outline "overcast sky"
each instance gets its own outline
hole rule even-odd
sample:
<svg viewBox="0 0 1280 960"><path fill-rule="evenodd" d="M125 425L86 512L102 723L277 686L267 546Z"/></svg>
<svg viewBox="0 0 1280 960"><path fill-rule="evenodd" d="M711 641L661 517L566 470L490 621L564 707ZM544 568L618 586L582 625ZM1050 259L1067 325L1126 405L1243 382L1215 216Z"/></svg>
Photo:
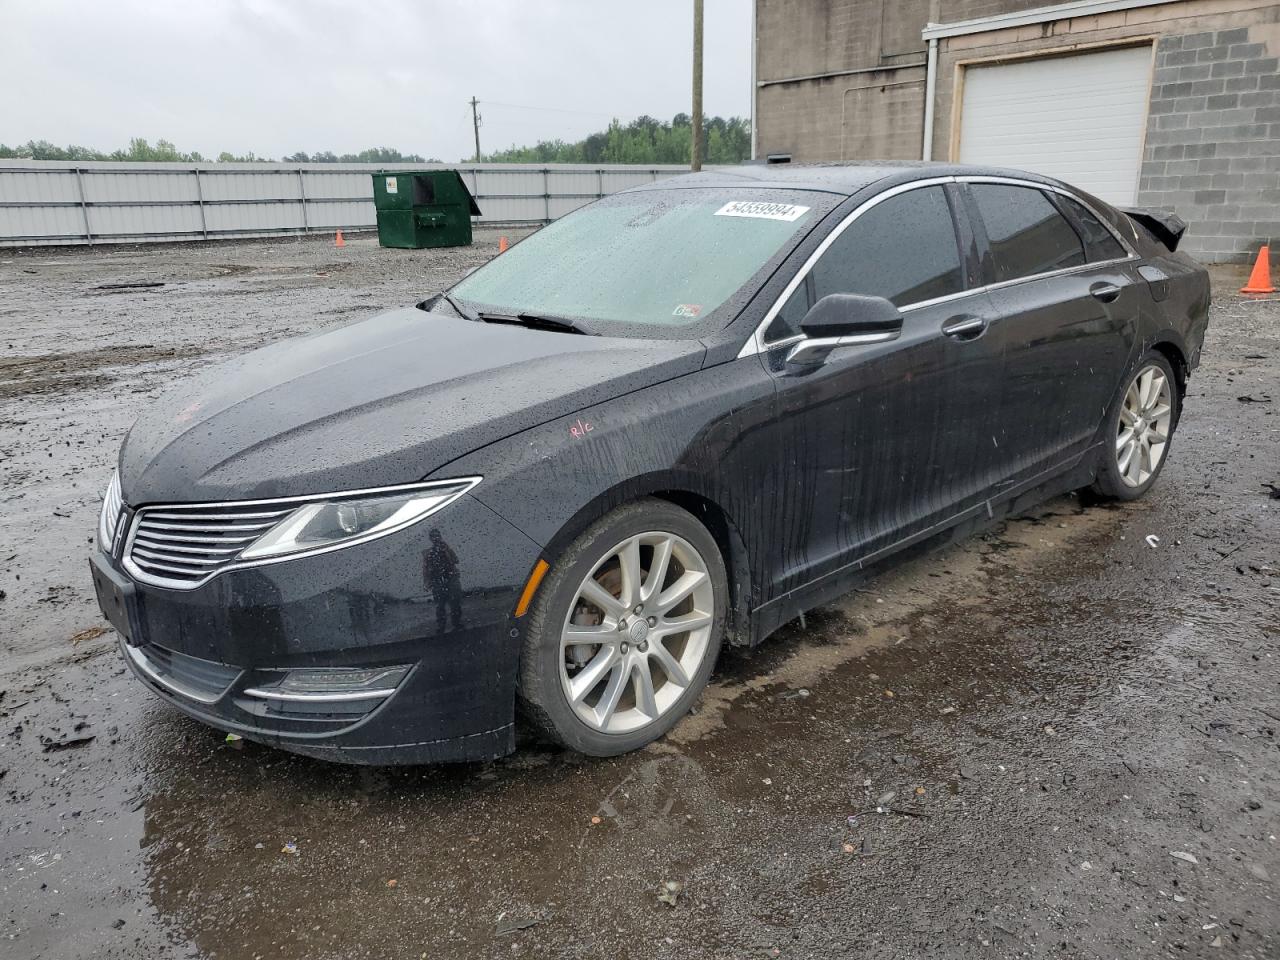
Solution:
<svg viewBox="0 0 1280 960"><path fill-rule="evenodd" d="M109 150L125 146L130 137L163 138L211 157L224 150L278 158L299 150L344 153L380 145L454 162L473 153L469 97L482 101L481 147L486 151L558 138L573 140L605 127L612 116L627 120L646 114L665 120L690 109L692 0L125 0L0 0L0 55L6 92L0 99L0 144L40 139ZM748 116L750 101L750 0L705 0L704 108L707 114Z"/></svg>

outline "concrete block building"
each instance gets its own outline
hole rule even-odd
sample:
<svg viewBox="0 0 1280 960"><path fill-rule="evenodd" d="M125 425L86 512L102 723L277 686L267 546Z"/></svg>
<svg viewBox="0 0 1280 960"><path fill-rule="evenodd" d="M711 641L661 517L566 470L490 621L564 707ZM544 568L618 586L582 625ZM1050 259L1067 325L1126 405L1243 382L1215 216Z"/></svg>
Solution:
<svg viewBox="0 0 1280 960"><path fill-rule="evenodd" d="M1280 2L1253 0L1080 0L1048 6L1024 0L755 0L754 116L757 156L788 153L794 160L929 159L1008 165L1060 177L1112 203L1174 210L1189 223L1185 249L1208 262L1248 261L1262 243L1280 238Z"/></svg>

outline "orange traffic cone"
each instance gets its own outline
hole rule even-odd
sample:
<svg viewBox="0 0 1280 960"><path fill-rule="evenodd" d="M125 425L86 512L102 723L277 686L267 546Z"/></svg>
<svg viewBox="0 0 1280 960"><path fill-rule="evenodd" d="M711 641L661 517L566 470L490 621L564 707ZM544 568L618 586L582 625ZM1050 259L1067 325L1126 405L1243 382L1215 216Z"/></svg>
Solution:
<svg viewBox="0 0 1280 960"><path fill-rule="evenodd" d="M508 239L504 236L500 236L499 245L499 253L503 253L509 248L509 244Z"/></svg>
<svg viewBox="0 0 1280 960"><path fill-rule="evenodd" d="M1272 284L1269 257L1269 245L1265 244L1260 247L1256 261L1246 285L1241 289L1241 293L1271 294L1276 291Z"/></svg>
<svg viewBox="0 0 1280 960"><path fill-rule="evenodd" d="M338 230L335 237L335 247L345 247L345 242L343 238L342 231Z"/></svg>

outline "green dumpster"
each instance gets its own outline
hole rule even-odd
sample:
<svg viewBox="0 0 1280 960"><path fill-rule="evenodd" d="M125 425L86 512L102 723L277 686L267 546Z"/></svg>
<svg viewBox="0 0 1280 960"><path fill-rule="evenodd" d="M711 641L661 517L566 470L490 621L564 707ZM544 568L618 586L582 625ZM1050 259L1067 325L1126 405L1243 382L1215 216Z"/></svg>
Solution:
<svg viewBox="0 0 1280 960"><path fill-rule="evenodd" d="M480 216L480 211L458 170L432 170L428 171L381 171L373 174L374 199L380 245L386 247L419 248L470 245L472 241L471 216Z"/></svg>

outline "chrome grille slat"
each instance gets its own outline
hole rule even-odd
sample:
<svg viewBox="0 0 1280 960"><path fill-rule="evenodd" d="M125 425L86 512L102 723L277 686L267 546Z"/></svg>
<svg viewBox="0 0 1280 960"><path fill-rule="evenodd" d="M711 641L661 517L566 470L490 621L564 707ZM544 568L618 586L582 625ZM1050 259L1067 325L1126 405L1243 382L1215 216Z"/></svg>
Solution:
<svg viewBox="0 0 1280 960"><path fill-rule="evenodd" d="M251 520L266 519L277 520L292 511L289 509L263 512L223 513L180 512L169 510L148 512L148 517L152 519L202 522Z"/></svg>
<svg viewBox="0 0 1280 960"><path fill-rule="evenodd" d="M220 556L239 552L244 546L244 542L236 543L229 547L197 547L154 541L139 534L135 539L135 545L157 552L172 551L184 554L190 554L210 556Z"/></svg>
<svg viewBox="0 0 1280 960"><path fill-rule="evenodd" d="M257 531L247 537L221 536L181 535L168 532L159 532L154 529L154 525L149 525L145 535L150 540L179 543L193 543L219 545L238 545L252 539L259 535Z"/></svg>
<svg viewBox="0 0 1280 960"><path fill-rule="evenodd" d="M144 522L148 528L155 528L165 530L193 530L202 532L259 531L268 529L278 521L250 524L184 524L162 523L154 522L144 516Z"/></svg>
<svg viewBox="0 0 1280 960"><path fill-rule="evenodd" d="M147 572L161 571L158 575L175 574L180 576L174 579L185 579L194 582L205 577L209 570L205 568L175 566L167 563L161 563L140 558L134 558L132 562L135 568Z"/></svg>
<svg viewBox="0 0 1280 960"><path fill-rule="evenodd" d="M189 556L175 557L170 555L158 553L145 548L135 545L130 553L136 558L141 557L151 560L164 563L181 563L189 566L204 567L222 564L226 558L216 557L201 557Z"/></svg>

